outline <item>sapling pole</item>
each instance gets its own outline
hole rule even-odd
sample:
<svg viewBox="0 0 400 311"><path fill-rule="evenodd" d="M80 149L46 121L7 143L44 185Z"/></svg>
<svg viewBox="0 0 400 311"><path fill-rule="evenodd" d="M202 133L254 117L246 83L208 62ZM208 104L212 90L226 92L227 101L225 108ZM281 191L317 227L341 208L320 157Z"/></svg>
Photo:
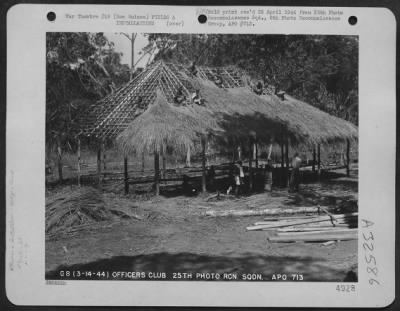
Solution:
<svg viewBox="0 0 400 311"><path fill-rule="evenodd" d="M160 190L159 179L160 175L159 168L159 153L158 151L154 151L154 168L155 190L156 196L159 196Z"/></svg>
<svg viewBox="0 0 400 311"><path fill-rule="evenodd" d="M81 143L79 137L78 139L78 146L77 150L78 162L77 168L78 174L78 187L80 187L80 183L81 167Z"/></svg>
<svg viewBox="0 0 400 311"><path fill-rule="evenodd" d="M206 138L204 137L201 138L202 152L202 192L205 193L206 193Z"/></svg>
<svg viewBox="0 0 400 311"><path fill-rule="evenodd" d="M315 145L313 145L313 157L312 168L312 172L315 172L315 168L316 156L316 152Z"/></svg>
<svg viewBox="0 0 400 311"><path fill-rule="evenodd" d="M320 144L318 144L317 147L317 158L318 164L317 162L318 167L317 165L318 173L318 177L322 176L321 175L321 159Z"/></svg>
<svg viewBox="0 0 400 311"><path fill-rule="evenodd" d="M129 192L128 173L128 159L126 155L124 158L124 175L125 191L126 196Z"/></svg>
<svg viewBox="0 0 400 311"><path fill-rule="evenodd" d="M347 139L346 157L347 158L346 165L346 175L349 176L350 174L350 141L351 140Z"/></svg>

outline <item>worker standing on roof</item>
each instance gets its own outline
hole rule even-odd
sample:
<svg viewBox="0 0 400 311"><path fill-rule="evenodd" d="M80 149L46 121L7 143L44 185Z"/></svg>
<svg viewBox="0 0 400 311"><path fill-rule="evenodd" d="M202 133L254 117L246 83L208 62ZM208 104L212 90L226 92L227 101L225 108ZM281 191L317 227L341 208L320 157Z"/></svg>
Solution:
<svg viewBox="0 0 400 311"><path fill-rule="evenodd" d="M299 191L300 175L300 169L302 161L298 153L295 153L293 158L292 159L292 170L290 178L289 189L290 192L294 192L293 191L297 192Z"/></svg>

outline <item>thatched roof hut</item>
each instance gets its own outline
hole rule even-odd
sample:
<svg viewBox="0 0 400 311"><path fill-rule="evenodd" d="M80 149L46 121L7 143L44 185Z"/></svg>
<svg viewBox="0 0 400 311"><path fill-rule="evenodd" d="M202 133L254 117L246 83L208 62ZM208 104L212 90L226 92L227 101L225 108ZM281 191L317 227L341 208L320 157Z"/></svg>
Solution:
<svg viewBox="0 0 400 311"><path fill-rule="evenodd" d="M275 142L286 148L286 167L289 167L288 152L289 144L294 145L301 144L314 147L326 143L347 143L348 149L351 141L357 140L358 131L356 126L287 95L283 97L272 94L258 95L248 86L244 78L245 74L235 67L212 68L204 67L189 68L182 65L159 61L154 63L127 84L91 107L84 122L81 135L90 137L114 139L119 135L118 141L125 151L153 152L170 145L180 152L199 141L198 134L213 133L220 139L234 138L235 141L248 140L252 145L256 135L258 144ZM193 102L193 94L199 90L200 103ZM182 119L182 115L188 116L186 121Z"/></svg>
<svg viewBox="0 0 400 311"><path fill-rule="evenodd" d="M275 95L258 95L251 90L243 79L243 73L233 67L225 68L219 68L197 67L196 76L187 68L181 65L158 61L150 66L138 76L113 94L108 96L98 103L92 106L82 128L82 135L86 136L113 139L125 130L133 120L146 111L150 104L154 102L156 95L155 89L159 88L169 103L175 106L190 107L205 119L214 119L225 131L224 135L242 137L247 136L250 131L255 131L260 140L264 137L267 141L272 137L278 142L289 139L291 144L305 144L310 145L337 142L343 142L356 140L358 136L357 127L349 122L326 113L306 103L300 101L288 95L282 100ZM204 108L190 103L190 98L196 89L200 90L201 97L205 99ZM180 92L187 99L181 103L175 103L176 94ZM216 76L220 83L216 84Z"/></svg>

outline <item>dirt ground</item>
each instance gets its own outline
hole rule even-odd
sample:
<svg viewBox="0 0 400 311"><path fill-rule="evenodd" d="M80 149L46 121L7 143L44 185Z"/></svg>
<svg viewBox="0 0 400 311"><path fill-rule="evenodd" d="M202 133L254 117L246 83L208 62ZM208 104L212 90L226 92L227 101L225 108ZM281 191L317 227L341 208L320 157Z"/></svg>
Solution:
<svg viewBox="0 0 400 311"><path fill-rule="evenodd" d="M169 280L179 276L191 280L215 279L219 273L219 280L237 277L237 280L243 280L243 275L265 281L273 280L278 274L287 276L287 281L292 281L293 275L301 275L304 281L344 281L349 271L357 272L357 240L339 242L328 246L317 243L272 243L267 240L267 235L275 233L266 231L246 231L246 226L263 220L263 216L240 217L215 217L205 216L206 210L250 209L274 207L313 206L317 204L327 205L334 211L341 212L352 207L357 200L357 180L353 178L340 178L326 182L302 185L299 193L294 195L282 190L245 196L238 198L231 197L223 200L206 200L206 196L187 197L181 196L168 198L162 197L155 197L145 200L136 200L133 210L144 219L121 219L117 221L101 223L92 228L88 227L69 235L46 238L46 279L61 279L60 271L78 271L87 275L80 278L93 279L107 278L112 279L165 278ZM97 275L89 275L84 271L101 272ZM136 273L126 275L115 273L123 271Z"/></svg>

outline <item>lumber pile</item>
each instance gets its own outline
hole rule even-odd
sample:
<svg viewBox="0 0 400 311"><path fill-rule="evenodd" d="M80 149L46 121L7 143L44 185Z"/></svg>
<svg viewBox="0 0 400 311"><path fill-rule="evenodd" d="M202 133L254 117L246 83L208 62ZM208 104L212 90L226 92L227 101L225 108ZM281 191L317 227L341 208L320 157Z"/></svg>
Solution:
<svg viewBox="0 0 400 311"><path fill-rule="evenodd" d="M330 214L327 210L323 210L326 215L299 215L296 217L292 216L266 217L263 221L257 222L252 225L247 227L247 231L269 231L270 233L268 240L272 242L278 242L282 243L293 242L316 242L337 241L354 240L358 238L358 213L338 214Z"/></svg>
<svg viewBox="0 0 400 311"><path fill-rule="evenodd" d="M112 194L104 194L95 188L89 187L82 187L73 189L65 188L57 194L46 197L46 234L50 234L58 232L65 232L70 231L74 228L122 218L129 218L142 219L132 208L137 208L128 199Z"/></svg>

